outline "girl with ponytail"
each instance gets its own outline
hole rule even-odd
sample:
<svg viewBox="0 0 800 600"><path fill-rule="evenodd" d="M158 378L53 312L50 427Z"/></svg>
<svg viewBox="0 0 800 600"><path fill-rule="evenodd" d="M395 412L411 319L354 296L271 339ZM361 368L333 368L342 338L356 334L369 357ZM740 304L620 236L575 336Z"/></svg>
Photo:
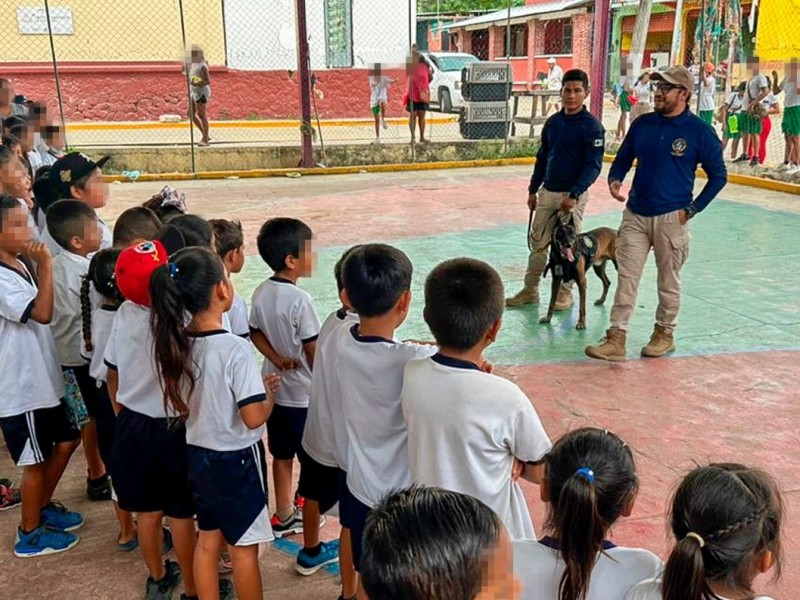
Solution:
<svg viewBox="0 0 800 600"><path fill-rule="evenodd" d="M585 428L570 432L557 441L545 460L545 476L540 487L542 500L549 504L547 528L550 535L538 540L514 541L514 570L522 586L521 599L526 600L622 600L631 587L660 573L663 565L658 557L644 549L617 547L607 539L609 530L620 517L631 516L638 490L638 483L632 451L616 434L593 428Z"/></svg>
<svg viewBox="0 0 800 600"><path fill-rule="evenodd" d="M275 375L262 380L259 367L248 341L223 329L223 314L230 309L234 297L233 288L220 258L205 247L189 247L172 254L168 263L155 269L150 280L150 296L152 300L151 330L154 341L156 368L164 393L165 410L180 417L185 423L190 488L196 504L199 535L194 557L194 578L199 598L215 598L220 584L217 567L220 553L227 542L233 567L236 594L240 600L261 600L263 596L258 559L258 544L274 539L268 512L264 446L265 423L271 412L279 377Z"/></svg>
<svg viewBox="0 0 800 600"><path fill-rule="evenodd" d="M772 600L768 597L756 595L752 589L755 577L774 568L776 579L781 574L781 529L783 503L779 489L773 478L765 472L736 464L713 464L695 469L682 481L673 499L671 525L676 542L669 558L662 578L641 583L630 592L625 600Z"/></svg>

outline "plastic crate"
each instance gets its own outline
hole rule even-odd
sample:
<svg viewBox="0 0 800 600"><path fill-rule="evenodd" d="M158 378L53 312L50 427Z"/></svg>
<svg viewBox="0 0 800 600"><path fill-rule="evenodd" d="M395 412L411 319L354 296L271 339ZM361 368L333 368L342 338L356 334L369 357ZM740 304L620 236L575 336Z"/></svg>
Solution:
<svg viewBox="0 0 800 600"><path fill-rule="evenodd" d="M496 102L479 102L465 101L462 110L462 120L466 123L479 123L496 122L505 123L510 120L510 114L508 102L504 101Z"/></svg>
<svg viewBox="0 0 800 600"><path fill-rule="evenodd" d="M462 95L465 101L489 102L504 101L509 99L511 95L512 83L485 83L481 84L475 83L462 83Z"/></svg>
<svg viewBox="0 0 800 600"><path fill-rule="evenodd" d="M511 64L499 62L484 61L472 63L462 69L461 79L463 84L469 83L476 84L484 84L513 83Z"/></svg>

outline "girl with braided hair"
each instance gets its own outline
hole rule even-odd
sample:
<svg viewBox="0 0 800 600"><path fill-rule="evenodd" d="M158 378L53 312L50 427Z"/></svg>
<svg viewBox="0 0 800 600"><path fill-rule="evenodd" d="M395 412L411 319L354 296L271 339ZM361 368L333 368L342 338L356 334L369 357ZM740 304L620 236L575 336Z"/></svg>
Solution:
<svg viewBox="0 0 800 600"><path fill-rule="evenodd" d="M662 578L641 583L628 594L625 600L773 600L753 592L753 581L758 575L774 569L775 578L781 574L781 527L783 503L777 483L767 472L737 464L713 464L695 469L682 481L673 499L671 527L677 542L670 555Z"/></svg>

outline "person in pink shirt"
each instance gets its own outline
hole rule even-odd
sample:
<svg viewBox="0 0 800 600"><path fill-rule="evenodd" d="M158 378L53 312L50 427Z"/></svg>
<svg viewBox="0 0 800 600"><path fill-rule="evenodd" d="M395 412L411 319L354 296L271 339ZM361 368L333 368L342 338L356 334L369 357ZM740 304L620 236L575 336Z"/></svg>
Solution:
<svg viewBox="0 0 800 600"><path fill-rule="evenodd" d="M413 49L407 71L408 76L405 97L406 110L410 113L409 124L413 143L415 136L416 123L419 122L420 144L429 142L425 137L425 124L426 112L429 108L430 94L430 72L424 58Z"/></svg>

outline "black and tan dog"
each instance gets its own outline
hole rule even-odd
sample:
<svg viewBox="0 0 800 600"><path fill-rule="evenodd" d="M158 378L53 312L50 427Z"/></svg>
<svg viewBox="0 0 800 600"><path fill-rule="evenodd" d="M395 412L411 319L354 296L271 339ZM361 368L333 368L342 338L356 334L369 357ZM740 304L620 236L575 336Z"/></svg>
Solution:
<svg viewBox="0 0 800 600"><path fill-rule="evenodd" d="M595 305L601 305L605 302L611 282L605 272L606 263L610 260L617 269L616 256L617 231L603 227L578 235L572 217L568 223L560 223L555 227L551 244L550 257L544 273L544 277L551 270L553 279L548 314L540 319L540 323L549 323L552 318L557 297L561 284L574 280L579 287L580 301L579 318L575 329L582 330L586 328L586 272L590 264L604 285L601 297L595 301Z"/></svg>

